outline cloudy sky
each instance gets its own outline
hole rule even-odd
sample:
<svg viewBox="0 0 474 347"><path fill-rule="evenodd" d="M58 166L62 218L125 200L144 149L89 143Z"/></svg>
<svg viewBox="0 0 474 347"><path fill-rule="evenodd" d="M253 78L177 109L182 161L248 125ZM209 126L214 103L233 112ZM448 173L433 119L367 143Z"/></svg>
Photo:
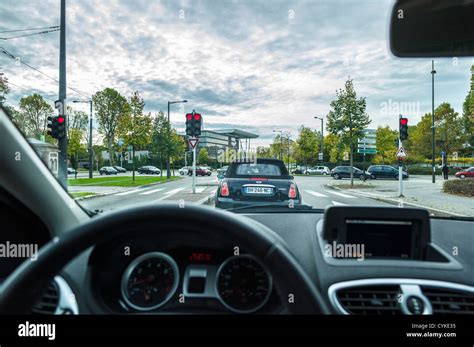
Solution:
<svg viewBox="0 0 474 347"><path fill-rule="evenodd" d="M140 91L146 102L146 111L166 110L167 100L189 99L188 105L173 105L171 119L177 128L184 126L184 113L195 109L203 114L206 130L233 127L257 133L261 137L253 145L269 143L274 135L272 130L289 130L295 135L302 124L318 129L320 123L312 117L326 115L336 90L342 87L348 76L353 78L358 95L367 97L367 110L372 120L372 127L387 124L396 128L399 107L406 107L411 122L416 122L431 109L431 59L400 59L392 56L388 48L388 21L392 0L307 0L303 1L199 0L67 0L67 84L88 96L106 87L114 87L125 96L136 90ZM0 31L59 25L59 0L1 0L0 5ZM59 33L0 41L0 46L23 61L54 77L58 76ZM469 87L469 69L473 59L436 59L436 102L448 101L459 113ZM8 103L15 105L21 97L35 91L52 100L57 98L57 83L4 55L0 54L2 71L14 85ZM68 90L68 100L74 100L82 96ZM13 35L0 33L0 38Z"/></svg>

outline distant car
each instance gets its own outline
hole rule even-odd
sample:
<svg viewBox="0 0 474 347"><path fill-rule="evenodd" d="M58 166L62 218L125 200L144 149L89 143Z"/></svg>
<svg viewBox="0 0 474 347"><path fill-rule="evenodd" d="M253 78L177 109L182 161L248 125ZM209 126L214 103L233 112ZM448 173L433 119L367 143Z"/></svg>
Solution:
<svg viewBox="0 0 474 347"><path fill-rule="evenodd" d="M303 173L306 175L330 175L330 169L326 166L315 166L310 168L309 168Z"/></svg>
<svg viewBox="0 0 474 347"><path fill-rule="evenodd" d="M397 179L399 178L399 171L398 169L388 165L371 165L367 170L367 171L370 175L372 179L386 178ZM406 171L402 171L403 180L404 179L408 179L409 177L408 173Z"/></svg>
<svg viewBox="0 0 474 347"><path fill-rule="evenodd" d="M179 170L180 175L184 175L188 174L189 170L192 167L188 166L184 166L186 167L183 167L180 169Z"/></svg>
<svg viewBox="0 0 474 347"><path fill-rule="evenodd" d="M331 176L335 179L350 178L351 173L350 166L338 166L331 170ZM365 173L361 170L359 168L353 167L353 176L354 178L362 180L371 178L370 173L369 175L366 171Z"/></svg>
<svg viewBox="0 0 474 347"><path fill-rule="evenodd" d="M295 206L301 204L301 196L296 184L293 179L289 174L285 165L281 160L271 159L257 159L256 163L235 162L231 164L220 184L216 193L216 200L215 205L217 208L226 209L244 206L267 204L278 206L288 206L292 199Z"/></svg>
<svg viewBox="0 0 474 347"><path fill-rule="evenodd" d="M161 170L157 168L154 166L141 166L143 167L139 167L137 170L139 174L161 174Z"/></svg>
<svg viewBox="0 0 474 347"><path fill-rule="evenodd" d="M464 169L456 173L455 172L455 177L462 179L467 178L474 178L474 167L469 167L471 168Z"/></svg>
<svg viewBox="0 0 474 347"><path fill-rule="evenodd" d="M212 172L208 168L204 167L196 167L196 176L211 176ZM192 168L191 166L188 172L188 175L191 176L192 176Z"/></svg>
<svg viewBox="0 0 474 347"><path fill-rule="evenodd" d="M124 173L128 171L124 168L119 166L113 166L113 167L116 171L120 173Z"/></svg>
<svg viewBox="0 0 474 347"><path fill-rule="evenodd" d="M306 169L305 167L301 167L297 166L293 171L290 172L293 174L305 174L303 173L307 170Z"/></svg>
<svg viewBox="0 0 474 347"><path fill-rule="evenodd" d="M229 166L224 166L222 167L217 169L217 173L224 172L224 173L228 170Z"/></svg>
<svg viewBox="0 0 474 347"><path fill-rule="evenodd" d="M118 171L116 170L111 166L105 166L99 169L99 171L100 175L104 175L102 174L109 175L117 175Z"/></svg>
<svg viewBox="0 0 474 347"><path fill-rule="evenodd" d="M67 172L68 176L70 174L76 174L76 170L72 168L67 167L69 168L67 168Z"/></svg>

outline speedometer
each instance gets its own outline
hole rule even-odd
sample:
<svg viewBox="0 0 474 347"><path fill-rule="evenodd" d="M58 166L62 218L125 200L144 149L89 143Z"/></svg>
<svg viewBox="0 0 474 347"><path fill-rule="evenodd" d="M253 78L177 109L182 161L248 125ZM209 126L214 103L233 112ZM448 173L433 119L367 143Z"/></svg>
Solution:
<svg viewBox="0 0 474 347"><path fill-rule="evenodd" d="M133 260L126 269L122 277L121 289L123 298L128 305L136 310L146 311L155 309L165 304L173 295L177 288L179 280L179 272L177 264L171 257L164 253L158 252L151 252L142 255Z"/></svg>
<svg viewBox="0 0 474 347"><path fill-rule="evenodd" d="M249 313L254 312L263 307L268 300L270 296L272 288L272 278L263 265L250 255L240 255L231 257L224 261L218 270L217 274L216 289L217 295L224 306L233 311L239 313Z"/></svg>

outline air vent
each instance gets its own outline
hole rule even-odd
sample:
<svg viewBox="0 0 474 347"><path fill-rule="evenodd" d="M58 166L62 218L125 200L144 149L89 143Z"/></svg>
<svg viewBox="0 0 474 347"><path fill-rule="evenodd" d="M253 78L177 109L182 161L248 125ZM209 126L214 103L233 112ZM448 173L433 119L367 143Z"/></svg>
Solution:
<svg viewBox="0 0 474 347"><path fill-rule="evenodd" d="M474 314L474 294L458 290L443 288L435 288L426 286L422 286L422 290L425 296L427 297L431 304L433 309L433 314Z"/></svg>
<svg viewBox="0 0 474 347"><path fill-rule="evenodd" d="M59 303L59 291L58 286L54 280L48 286L40 298L35 304L32 309L32 313L38 314L51 315L55 313Z"/></svg>
<svg viewBox="0 0 474 347"><path fill-rule="evenodd" d="M397 300L398 294L401 292L399 286L385 285L364 286L345 288L338 290L336 294L339 302L343 309L350 314L367 315L397 315L401 313Z"/></svg>

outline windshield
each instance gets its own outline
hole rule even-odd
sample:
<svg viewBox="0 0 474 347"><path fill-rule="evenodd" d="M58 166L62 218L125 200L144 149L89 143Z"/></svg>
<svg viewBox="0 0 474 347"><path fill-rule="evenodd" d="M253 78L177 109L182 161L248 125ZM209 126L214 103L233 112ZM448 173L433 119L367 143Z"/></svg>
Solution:
<svg viewBox="0 0 474 347"><path fill-rule="evenodd" d="M474 217L474 62L472 58L400 59L389 53L389 17L393 1L354 0L238 1L160 2L104 1L70 2L67 7L66 64L60 66L59 1L5 1L1 2L0 39L0 100L3 108L44 162L78 204L88 210L107 212L145 203L174 202L200 204L238 212L273 208L279 213L302 211L299 205L319 211L337 205L421 207L438 217Z"/></svg>

